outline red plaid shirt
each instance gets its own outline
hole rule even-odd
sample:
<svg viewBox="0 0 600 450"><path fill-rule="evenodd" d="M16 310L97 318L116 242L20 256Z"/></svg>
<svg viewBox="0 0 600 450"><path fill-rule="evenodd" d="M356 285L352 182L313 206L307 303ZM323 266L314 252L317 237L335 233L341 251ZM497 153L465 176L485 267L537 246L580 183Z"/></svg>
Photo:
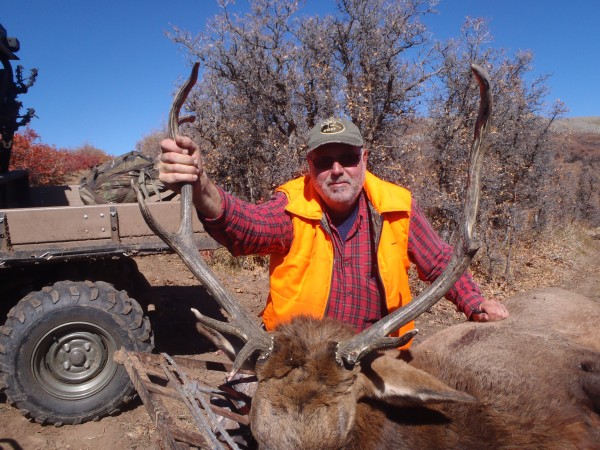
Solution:
<svg viewBox="0 0 600 450"><path fill-rule="evenodd" d="M334 262L332 284L327 307L327 315L341 321L352 324L357 330L363 330L387 313L382 287L378 274L375 249L371 233L366 197L363 193L360 197L357 217L343 242L335 226L331 225L334 254ZM207 232L235 256L255 254L287 254L294 236L291 218L285 211L287 197L282 193L277 193L267 202L256 205L244 202L222 191L222 214L215 219L201 219ZM449 262L453 249L437 235L413 199L409 231L408 252L409 258L415 265L420 279L431 282L439 276ZM469 317L483 300L479 288L466 272L445 296Z"/></svg>

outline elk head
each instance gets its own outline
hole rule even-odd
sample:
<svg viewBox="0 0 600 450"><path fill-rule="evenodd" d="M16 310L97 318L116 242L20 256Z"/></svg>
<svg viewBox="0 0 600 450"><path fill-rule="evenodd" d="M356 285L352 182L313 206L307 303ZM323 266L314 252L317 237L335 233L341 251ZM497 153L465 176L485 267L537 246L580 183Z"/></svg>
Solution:
<svg viewBox="0 0 600 450"><path fill-rule="evenodd" d="M402 407L454 402L470 402L474 400L470 395L450 388L436 378L419 369L414 368L401 359L397 350L368 352L356 365L338 364L336 357L338 341L353 338L355 334L353 328L331 319L320 320L308 317L299 317L278 327L273 334L273 349L269 357L258 360L255 366L258 383L253 399L250 417L252 432L261 449L329 449L361 447L366 448L381 448L381 428L384 421L383 408L371 408L372 404Z"/></svg>
<svg viewBox="0 0 600 450"><path fill-rule="evenodd" d="M453 390L426 373L407 365L394 354L381 350L402 346L414 336L416 330L392 339L389 334L417 317L439 301L466 269L478 248L473 237L479 198L482 160L481 138L486 129L491 110L491 96L488 76L479 66L471 65L472 70L479 85L481 100L471 151L462 236L444 273L425 291L410 303L393 312L360 334L335 321L298 318L269 334L260 327L243 307L221 284L202 259L192 239L192 185L184 185L181 194L181 224L177 233L169 234L152 217L139 190L138 199L142 213L151 229L171 247L229 315L230 322L217 321L194 311L200 323L219 332L239 337L245 344L235 357L232 375L247 361L255 367L259 382L252 406L251 419L253 433L263 448L337 448L345 446L351 434L361 429L362 416L356 414L362 407L360 400L366 398L385 401L394 405L409 405L473 400L469 395ZM197 77L198 65L195 65L189 80L179 91L171 109L169 124L170 137L174 138L177 132L179 111Z"/></svg>

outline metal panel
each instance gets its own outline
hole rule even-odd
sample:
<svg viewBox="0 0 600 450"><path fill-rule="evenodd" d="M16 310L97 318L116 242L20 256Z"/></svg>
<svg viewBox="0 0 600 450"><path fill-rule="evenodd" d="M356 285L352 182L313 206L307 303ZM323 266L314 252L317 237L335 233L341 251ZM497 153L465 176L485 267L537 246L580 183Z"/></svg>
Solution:
<svg viewBox="0 0 600 450"><path fill-rule="evenodd" d="M21 248L34 245L55 248L64 246L68 248L75 246L83 246L87 243L104 241L109 244L144 242L144 239L160 242L159 238L147 226L137 203L117 204L16 209L8 209L0 212L3 216L1 223L3 229L2 250ZM160 224L169 232L177 231L180 223L180 201L148 203L152 213ZM194 233L204 235L204 228L194 214L193 219Z"/></svg>
<svg viewBox="0 0 600 450"><path fill-rule="evenodd" d="M133 204L120 204L116 205L117 209L120 237L154 235L145 222L142 216L137 203ZM160 224L168 231L172 232L177 231L180 223L180 201L172 202L162 202L148 203L149 208L152 213ZM193 228L195 232L203 231L203 226L194 214L193 221Z"/></svg>
<svg viewBox="0 0 600 450"><path fill-rule="evenodd" d="M79 186L77 185L63 186L46 186L30 187L30 207L44 207L67 206L84 206L79 193Z"/></svg>
<svg viewBox="0 0 600 450"><path fill-rule="evenodd" d="M36 208L5 210L12 245L28 243L59 242L79 240L110 239L111 235L109 209L109 205L97 205L99 206Z"/></svg>

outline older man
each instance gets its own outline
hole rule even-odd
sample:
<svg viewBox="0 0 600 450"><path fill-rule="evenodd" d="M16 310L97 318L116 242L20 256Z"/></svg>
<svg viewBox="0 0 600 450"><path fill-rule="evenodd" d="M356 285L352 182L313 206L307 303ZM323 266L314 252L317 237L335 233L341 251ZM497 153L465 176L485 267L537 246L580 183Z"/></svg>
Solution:
<svg viewBox="0 0 600 450"><path fill-rule="evenodd" d="M271 254L270 291L262 318L268 330L296 315L306 314L318 317L328 316L351 324L360 332L388 313L410 301L408 270L411 263L415 263L420 279L431 282L440 275L450 259L452 248L441 240L432 228L408 190L378 178L367 170L368 151L363 147L363 139L357 127L345 118L331 118L320 122L310 131L306 153L309 170L308 175L289 181L278 188L270 200L259 205L246 203L226 193L211 181L204 170L198 146L187 137L162 141L159 168L160 180L170 186L185 182L192 182L194 204L207 232L236 255ZM508 317L508 310L494 299L484 299L469 274L464 274L446 295L469 319L479 321L496 321ZM412 327L412 323L402 328L401 333Z"/></svg>

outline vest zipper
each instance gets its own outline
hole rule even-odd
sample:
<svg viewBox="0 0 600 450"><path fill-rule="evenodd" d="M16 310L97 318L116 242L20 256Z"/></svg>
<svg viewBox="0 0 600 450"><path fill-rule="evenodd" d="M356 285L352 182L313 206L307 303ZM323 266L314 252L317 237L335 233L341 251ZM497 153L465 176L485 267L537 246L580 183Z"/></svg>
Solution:
<svg viewBox="0 0 600 450"><path fill-rule="evenodd" d="M370 226L373 234L374 256L374 261L376 265L376 275L380 289L381 289L383 298L382 299L383 303L381 308L385 307L385 311L382 310L382 317L388 313L388 306L386 289L380 274L378 257L379 253L379 247L383 225L383 220L381 215L374 207L369 200L367 200L369 215Z"/></svg>
<svg viewBox="0 0 600 450"><path fill-rule="evenodd" d="M334 268L335 254L335 246L333 243L333 238L331 229L328 222L327 223L326 215L323 211L320 223L321 225L325 231L325 232L329 237L331 241L333 254L332 257L332 263L329 282L329 291L327 297L326 304L323 317L327 317L330 304L330 299L332 287L332 277Z"/></svg>

